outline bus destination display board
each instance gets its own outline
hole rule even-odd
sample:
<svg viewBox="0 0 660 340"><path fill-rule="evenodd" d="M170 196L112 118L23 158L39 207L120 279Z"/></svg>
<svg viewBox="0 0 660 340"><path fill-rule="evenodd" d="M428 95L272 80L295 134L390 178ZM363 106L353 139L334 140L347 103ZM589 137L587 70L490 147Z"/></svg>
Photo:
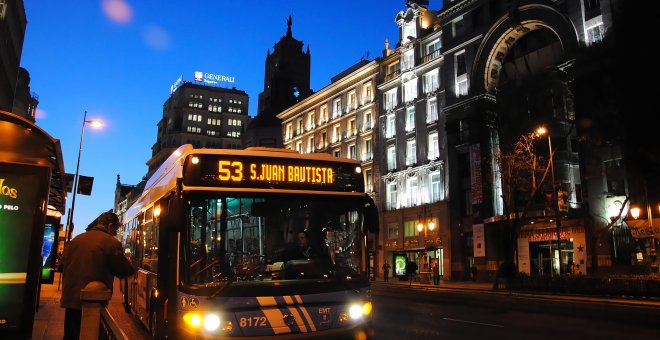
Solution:
<svg viewBox="0 0 660 340"><path fill-rule="evenodd" d="M364 185L361 173L356 171L356 164L315 160L307 160L303 161L283 158L249 156L245 157L214 155L196 155L188 158L184 172L184 184L191 186L212 186L258 188L267 188L351 192L363 190Z"/></svg>

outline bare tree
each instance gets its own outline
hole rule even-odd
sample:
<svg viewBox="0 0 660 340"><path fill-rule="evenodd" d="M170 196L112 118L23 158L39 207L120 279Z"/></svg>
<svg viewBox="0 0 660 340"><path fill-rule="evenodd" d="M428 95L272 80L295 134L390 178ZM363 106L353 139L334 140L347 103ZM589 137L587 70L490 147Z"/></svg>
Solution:
<svg viewBox="0 0 660 340"><path fill-rule="evenodd" d="M510 148L498 152L497 159L502 185L502 198L504 211L505 225L503 242L505 258L501 268L501 274L509 278L517 272L517 263L515 256L516 242L522 225L530 208L536 200L539 189L545 181L550 169L550 160L544 162L538 157L534 143L541 137L534 132L522 135Z"/></svg>

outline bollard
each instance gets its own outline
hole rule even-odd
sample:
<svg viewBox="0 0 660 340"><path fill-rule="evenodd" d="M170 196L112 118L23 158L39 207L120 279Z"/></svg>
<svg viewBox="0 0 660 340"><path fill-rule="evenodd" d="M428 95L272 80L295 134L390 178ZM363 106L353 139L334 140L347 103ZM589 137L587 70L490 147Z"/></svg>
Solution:
<svg viewBox="0 0 660 340"><path fill-rule="evenodd" d="M94 281L87 284L85 288L82 289L80 295L82 302L82 313L80 335L80 340L87 340L98 339L101 315L101 311L107 304L112 295L112 291L109 290L104 283L98 281Z"/></svg>

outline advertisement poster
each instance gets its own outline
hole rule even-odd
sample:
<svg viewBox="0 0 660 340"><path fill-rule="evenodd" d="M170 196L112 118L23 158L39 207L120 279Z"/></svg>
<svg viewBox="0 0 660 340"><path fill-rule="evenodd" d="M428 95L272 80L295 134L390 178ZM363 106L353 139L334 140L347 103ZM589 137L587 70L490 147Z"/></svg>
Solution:
<svg viewBox="0 0 660 340"><path fill-rule="evenodd" d="M473 224L473 245L474 257L483 257L486 255L485 250L485 241L484 224Z"/></svg>
<svg viewBox="0 0 660 340"><path fill-rule="evenodd" d="M31 166L0 164L0 338L5 338L31 334L39 270L41 264L38 260L42 249L35 249L41 245L43 240L41 232L45 217L45 206L48 193L47 181L49 176L49 169Z"/></svg>
<svg viewBox="0 0 660 340"><path fill-rule="evenodd" d="M53 284L55 266L57 257L57 240L56 236L59 231L57 220L53 219L52 217L48 217L45 224L41 254L42 264L42 271L41 284Z"/></svg>
<svg viewBox="0 0 660 340"><path fill-rule="evenodd" d="M406 267L407 257L404 255L395 255L395 275L397 276L401 276L406 275Z"/></svg>

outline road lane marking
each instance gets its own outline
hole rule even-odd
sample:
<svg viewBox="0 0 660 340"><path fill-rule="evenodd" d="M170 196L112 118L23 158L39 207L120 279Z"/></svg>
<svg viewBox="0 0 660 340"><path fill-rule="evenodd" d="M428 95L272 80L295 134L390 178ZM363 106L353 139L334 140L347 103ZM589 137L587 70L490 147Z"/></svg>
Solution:
<svg viewBox="0 0 660 340"><path fill-rule="evenodd" d="M474 324L482 325L487 326L504 328L504 326L503 325L499 325L483 323L470 321L464 320L455 319L449 318L443 318L443 320L459 322Z"/></svg>

